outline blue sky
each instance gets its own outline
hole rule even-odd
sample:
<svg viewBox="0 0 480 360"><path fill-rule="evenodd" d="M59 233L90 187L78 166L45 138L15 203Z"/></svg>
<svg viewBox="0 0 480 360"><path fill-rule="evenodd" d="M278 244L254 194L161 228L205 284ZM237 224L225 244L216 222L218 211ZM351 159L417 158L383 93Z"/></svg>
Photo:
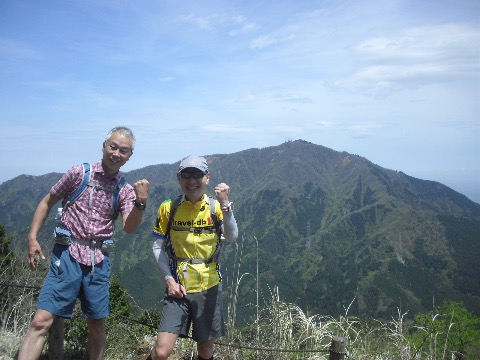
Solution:
<svg viewBox="0 0 480 360"><path fill-rule="evenodd" d="M39 175L51 172L63 172L76 163L101 159L101 142L109 129L117 125L130 126L137 135L135 154L123 169L127 171L155 164L176 162L188 154L228 154L244 150L278 145L289 140L301 139L339 151L360 155L385 168L402 171L417 178L438 181L480 203L480 2L476 0L364 0L360 1L224 0L167 1L159 0L81 0L75 1L1 0L0 6L0 143L3 149L0 158L0 183L22 174Z"/></svg>

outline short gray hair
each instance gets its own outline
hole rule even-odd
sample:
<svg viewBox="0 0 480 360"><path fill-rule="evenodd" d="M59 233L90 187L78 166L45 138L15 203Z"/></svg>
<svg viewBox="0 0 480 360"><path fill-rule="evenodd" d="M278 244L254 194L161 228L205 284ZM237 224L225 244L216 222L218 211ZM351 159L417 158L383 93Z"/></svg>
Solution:
<svg viewBox="0 0 480 360"><path fill-rule="evenodd" d="M105 142L109 140L113 133L119 132L131 138L132 142L132 151L133 153L135 143L135 139L136 140L132 130L130 128L122 126L118 126L120 127L114 127L114 128L110 130L105 139Z"/></svg>

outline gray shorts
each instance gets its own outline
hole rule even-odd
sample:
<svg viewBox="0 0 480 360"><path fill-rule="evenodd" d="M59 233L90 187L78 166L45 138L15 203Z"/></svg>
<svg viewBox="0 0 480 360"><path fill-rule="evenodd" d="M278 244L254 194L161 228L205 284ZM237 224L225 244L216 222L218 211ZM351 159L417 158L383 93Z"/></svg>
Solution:
<svg viewBox="0 0 480 360"><path fill-rule="evenodd" d="M192 324L192 339L197 342L203 342L216 339L226 334L222 310L222 283L219 284L203 292L187 294L184 298L180 299L173 298L166 295L163 302L162 314L158 331L177 334L181 337L188 337L190 328Z"/></svg>

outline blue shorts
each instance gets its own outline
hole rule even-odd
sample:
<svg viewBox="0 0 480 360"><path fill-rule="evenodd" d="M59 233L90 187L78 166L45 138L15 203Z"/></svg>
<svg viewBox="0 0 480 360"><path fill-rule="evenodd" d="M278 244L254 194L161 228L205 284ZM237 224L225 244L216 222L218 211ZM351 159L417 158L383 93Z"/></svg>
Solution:
<svg viewBox="0 0 480 360"><path fill-rule="evenodd" d="M189 293L181 299L173 298L166 295L163 301L162 313L158 332L167 332L177 334L181 337L188 337L192 323L192 339L197 342L203 342L216 339L226 334L222 310L222 283L219 284L205 291L196 293Z"/></svg>
<svg viewBox="0 0 480 360"><path fill-rule="evenodd" d="M55 315L71 319L77 298L80 299L83 313L86 318L99 319L104 318L109 315L109 291L110 263L109 256L106 254L103 261L95 265L93 275L91 271L92 267L80 264L70 256L69 247L55 243L52 253L50 268L42 286L37 305L38 309L45 310Z"/></svg>

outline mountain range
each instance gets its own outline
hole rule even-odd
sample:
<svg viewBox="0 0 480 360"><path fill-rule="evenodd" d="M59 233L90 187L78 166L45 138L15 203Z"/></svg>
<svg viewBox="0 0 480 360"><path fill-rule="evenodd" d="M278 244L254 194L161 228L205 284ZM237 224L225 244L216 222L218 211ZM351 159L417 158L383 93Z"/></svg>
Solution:
<svg viewBox="0 0 480 360"><path fill-rule="evenodd" d="M257 287L261 301L269 301L277 292L284 301L295 303L310 314L341 315L348 311L352 315L388 318L399 310L414 313L427 311L446 300L462 302L470 311L480 315L480 204L438 182L418 179L401 172L383 168L358 155L337 151L301 140L261 149L253 148L231 154L206 155L212 177L208 190L212 195L214 185L220 182L229 183L240 235L237 244L228 244L223 248L221 266L226 294L238 291L236 304L239 316L245 320L254 313ZM150 196L143 222L132 236L117 230L115 250L112 254L112 272L117 274L137 304L144 308L158 306L165 288L151 256L152 228L156 212L161 200L178 196L180 189L176 178L177 164L158 164L123 173L130 183L144 177L150 181ZM33 213L39 201L62 174L52 173L40 176L22 175L0 184L0 220L18 251L25 251L27 234ZM53 210L40 233L45 252L52 245L51 234L54 222Z"/></svg>

